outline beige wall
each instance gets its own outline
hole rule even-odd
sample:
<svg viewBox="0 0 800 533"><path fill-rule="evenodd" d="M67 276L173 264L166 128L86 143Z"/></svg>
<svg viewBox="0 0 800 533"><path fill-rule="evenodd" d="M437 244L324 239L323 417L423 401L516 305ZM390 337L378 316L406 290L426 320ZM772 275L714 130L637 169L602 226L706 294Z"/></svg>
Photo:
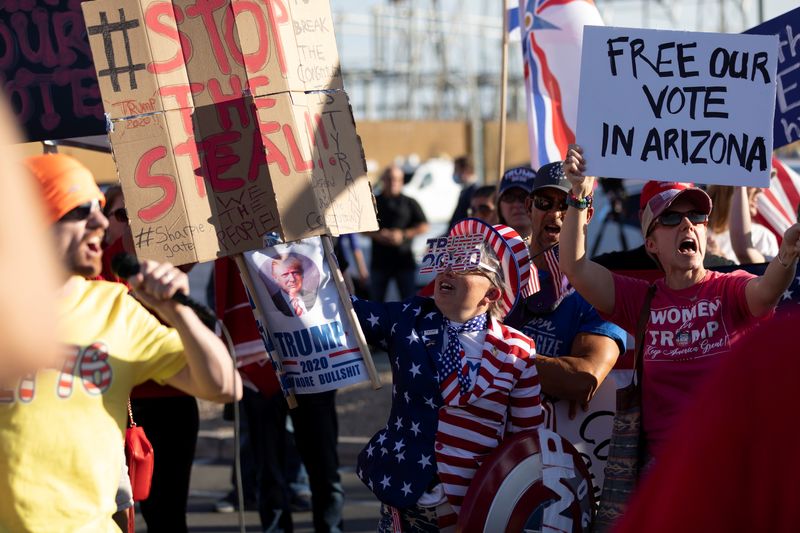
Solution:
<svg viewBox="0 0 800 533"><path fill-rule="evenodd" d="M377 172L394 161L396 156L406 156L413 153L417 154L422 162L433 157L447 156L451 159L470 152L470 134L468 123L456 121L357 121L357 131L362 140L366 159L374 161L377 165Z"/></svg>
<svg viewBox="0 0 800 533"><path fill-rule="evenodd" d="M58 146L58 152L72 156L79 160L88 167L95 177L97 182L103 184L109 184L116 183L118 179L114 161L110 153L106 153L90 150L65 146ZM41 142L23 143L22 150L24 156L34 155L43 153L43 146Z"/></svg>
<svg viewBox="0 0 800 533"><path fill-rule="evenodd" d="M375 161L378 171L395 160L395 156L406 156L413 153L417 154L421 161L443 155L452 158L465 154L473 154L472 145L472 135L469 122L463 121L359 121L356 127L362 139L366 158ZM509 122L507 127L506 154L506 168L529 163L527 126L525 122ZM477 170L484 176L487 183L495 183L498 179L499 121L484 123L483 149L485 168Z"/></svg>
<svg viewBox="0 0 800 533"><path fill-rule="evenodd" d="M530 159L528 141L528 133L527 122L507 122L504 170L518 166L530 165ZM498 120L484 123L484 137L483 148L485 168L484 173L486 184L496 183L500 177L498 164L499 154L500 124Z"/></svg>

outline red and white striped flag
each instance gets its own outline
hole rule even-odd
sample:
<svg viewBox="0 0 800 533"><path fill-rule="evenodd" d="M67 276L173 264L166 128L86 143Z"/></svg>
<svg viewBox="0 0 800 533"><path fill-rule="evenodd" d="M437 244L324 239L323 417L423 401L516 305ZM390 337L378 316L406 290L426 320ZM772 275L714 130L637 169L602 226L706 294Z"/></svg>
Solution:
<svg viewBox="0 0 800 533"><path fill-rule="evenodd" d="M773 156L772 161L773 168L777 170L777 176L773 177L769 188L764 190L757 198L757 214L754 220L770 229L777 237L780 242L786 229L797 222L797 211L800 204L800 176L777 158Z"/></svg>
<svg viewBox="0 0 800 533"><path fill-rule="evenodd" d="M559 256L558 245L555 245L544 252L543 256L550 272L554 287L556 301L560 301L568 291L569 284L567 278L562 273L559 266Z"/></svg>

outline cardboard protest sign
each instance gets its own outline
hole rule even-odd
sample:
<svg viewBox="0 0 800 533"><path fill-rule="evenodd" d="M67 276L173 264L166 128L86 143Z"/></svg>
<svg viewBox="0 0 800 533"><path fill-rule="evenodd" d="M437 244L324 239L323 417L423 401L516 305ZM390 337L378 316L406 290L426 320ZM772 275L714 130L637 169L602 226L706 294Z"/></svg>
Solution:
<svg viewBox="0 0 800 533"><path fill-rule="evenodd" d="M175 16L170 3L143 0L106 0L81 3L85 19L104 108L110 118L119 118L172 109L187 108L193 105L181 46L172 37L177 36L177 29L174 25ZM154 25L162 31L152 31L148 29Z"/></svg>
<svg viewBox="0 0 800 533"><path fill-rule="evenodd" d="M718 34L587 26L584 31L577 134L577 142L584 147L588 175L765 187L769 186L769 177L775 97L778 39L774 36Z"/></svg>
<svg viewBox="0 0 800 533"><path fill-rule="evenodd" d="M342 91L288 92L287 88L342 88L327 2L312 0L302 6L275 0L261 4L235 0L200 6L188 1L138 0L97 0L83 4L104 103L113 123L110 137L124 191L138 256L180 264L211 259L261 247L262 235L276 230L286 242L326 233L333 235L378 229L362 148L346 94ZM315 74L300 74L303 68L315 65ZM333 61L335 68L325 68L323 63ZM313 47L315 61L306 59ZM332 53L322 53L330 45Z"/></svg>
<svg viewBox="0 0 800 533"><path fill-rule="evenodd" d="M288 241L325 233L336 235L378 228L370 189L354 121L344 93L318 95L290 93L275 96L241 99L241 112L228 113L228 103L158 113L113 121L114 129L109 134L122 183L138 257L165 260L178 264L210 260L260 247L264 233L277 231Z"/></svg>
<svg viewBox="0 0 800 533"><path fill-rule="evenodd" d="M778 51L778 64L776 78L777 85L776 98L776 107L774 119L773 148L778 148L796 141L800 140L800 6L790 11L748 30L743 33L766 35L777 35L779 40Z"/></svg>
<svg viewBox="0 0 800 533"><path fill-rule="evenodd" d="M0 2L0 86L10 102L18 123L22 125L27 141L33 141L102 134L105 130L103 111L85 28L78 0L49 0L45 2Z"/></svg>
<svg viewBox="0 0 800 533"><path fill-rule="evenodd" d="M260 247L262 234L279 229L275 194L265 165L253 165L264 157L258 127L252 114L248 120L233 122L224 127L219 123L217 105L192 110L192 115L199 120L187 124L180 110L117 121L109 134L122 185L138 257L172 262L176 264L206 261Z"/></svg>
<svg viewBox="0 0 800 533"><path fill-rule="evenodd" d="M225 0L204 4L191 0L95 0L82 4L106 112L114 119L145 113L201 106L241 99L246 88L253 95L274 94L289 91L341 90L342 81L328 0L306 0L299 2L272 0L257 3L243 0Z"/></svg>
<svg viewBox="0 0 800 533"><path fill-rule="evenodd" d="M232 0L232 7L237 16L235 22L237 31L242 43L252 94L258 96L289 91L340 90L343 86L329 0L271 0L263 2L252 2L248 0Z"/></svg>
<svg viewBox="0 0 800 533"><path fill-rule="evenodd" d="M269 173L275 187L285 241L295 240L324 230L333 235L378 229L370 186L366 176L366 168L363 151L347 97L344 92L317 93L292 93L255 98L259 125L269 167Z"/></svg>
<svg viewBox="0 0 800 533"><path fill-rule="evenodd" d="M267 346L277 350L280 354L285 388L297 394L322 392L369 380L369 375L353 327L343 311L343 305L325 258L320 238L312 238L288 244L280 244L244 254L246 266L255 285L250 291L250 295L257 303L265 323L261 324Z"/></svg>

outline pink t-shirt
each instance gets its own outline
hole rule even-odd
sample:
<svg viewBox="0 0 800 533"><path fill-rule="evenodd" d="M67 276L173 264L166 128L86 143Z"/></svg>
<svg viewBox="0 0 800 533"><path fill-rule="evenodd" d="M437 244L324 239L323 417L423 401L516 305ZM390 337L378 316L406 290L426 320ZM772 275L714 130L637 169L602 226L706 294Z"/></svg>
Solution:
<svg viewBox="0 0 800 533"><path fill-rule="evenodd" d="M731 351L731 345L757 322L750 312L746 300L745 289L748 281L756 276L744 271L725 273L708 271L703 281L687 289L675 290L668 288L663 278L654 282L657 288L650 307L650 318L645 335L643 391L643 425L651 453L657 454L657 449L674 423L674 417L686 407L692 393L718 363L718 357ZM615 310L607 318L635 336L637 324L649 283L643 280L614 274L615 294Z"/></svg>

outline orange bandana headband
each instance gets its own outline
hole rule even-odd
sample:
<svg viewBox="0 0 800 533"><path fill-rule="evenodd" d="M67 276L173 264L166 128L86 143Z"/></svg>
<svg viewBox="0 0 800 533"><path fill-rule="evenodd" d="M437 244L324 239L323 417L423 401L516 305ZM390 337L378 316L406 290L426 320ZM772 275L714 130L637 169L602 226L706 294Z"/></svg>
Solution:
<svg viewBox="0 0 800 533"><path fill-rule="evenodd" d="M99 200L101 206L105 206L105 198L96 183L91 172L75 158L62 154L46 154L30 157L25 160L25 166L39 182L51 224L57 221L73 208L95 199Z"/></svg>

